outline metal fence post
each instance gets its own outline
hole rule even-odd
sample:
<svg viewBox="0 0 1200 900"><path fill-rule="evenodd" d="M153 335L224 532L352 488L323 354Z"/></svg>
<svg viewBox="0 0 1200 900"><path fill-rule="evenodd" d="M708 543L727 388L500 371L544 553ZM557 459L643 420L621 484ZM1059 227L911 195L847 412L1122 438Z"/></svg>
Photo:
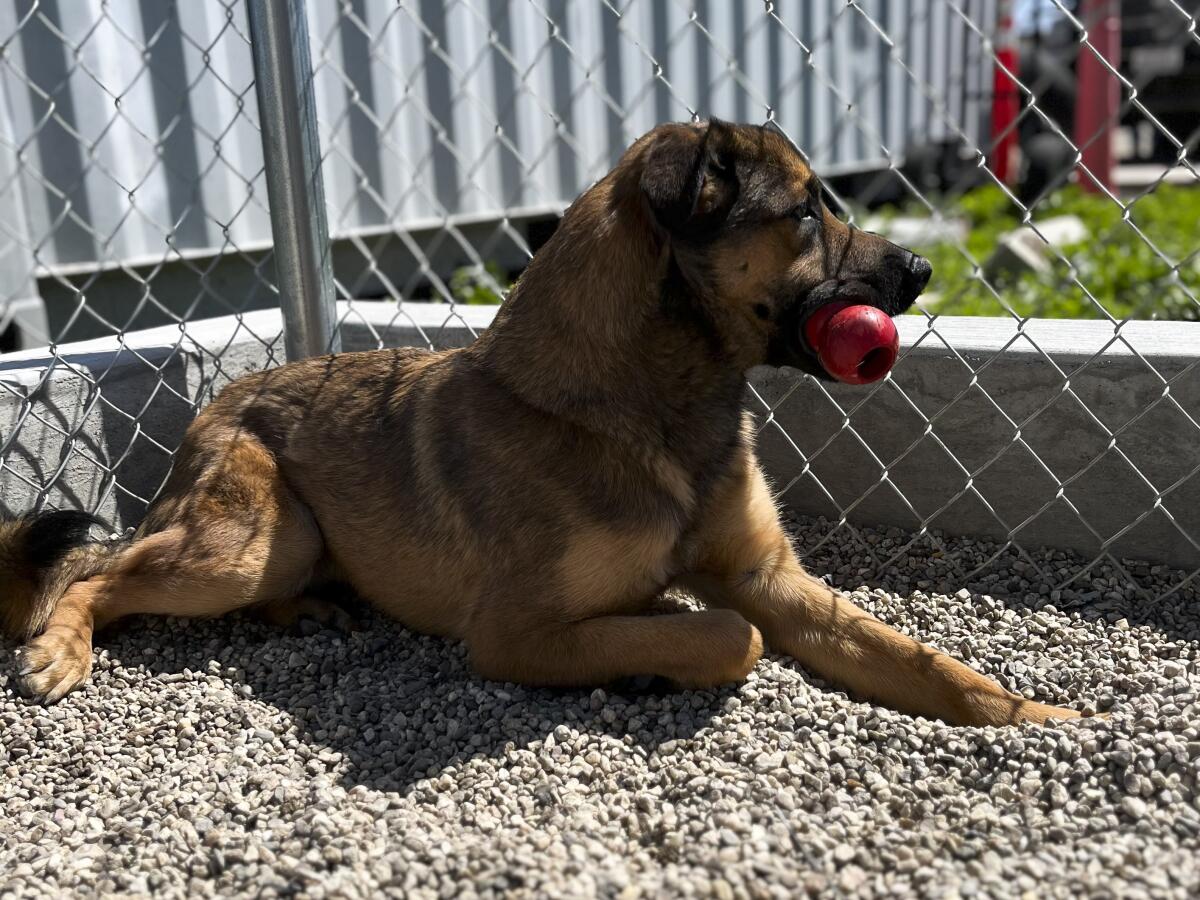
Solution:
<svg viewBox="0 0 1200 900"><path fill-rule="evenodd" d="M284 326L286 356L289 361L340 350L340 339L335 330L335 299L306 13L304 0L247 0L248 12L276 268Z"/></svg>

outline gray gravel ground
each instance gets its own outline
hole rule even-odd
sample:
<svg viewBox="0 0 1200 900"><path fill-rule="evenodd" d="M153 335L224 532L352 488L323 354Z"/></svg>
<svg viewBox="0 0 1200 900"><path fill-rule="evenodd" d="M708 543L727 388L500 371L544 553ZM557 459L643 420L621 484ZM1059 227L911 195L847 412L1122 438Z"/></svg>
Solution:
<svg viewBox="0 0 1200 900"><path fill-rule="evenodd" d="M963 575L994 550L985 543L936 539L916 545L877 581L852 593L879 616L1041 700L1112 709L1112 718L1042 729L958 729L885 711L825 688L784 658L765 659L747 682L717 692L657 693L643 685L590 692L528 690L472 678L462 648L371 619L367 631L287 636L240 618L212 622L136 619L106 640L90 685L49 710L28 705L14 694L10 665L0 677L0 897L82 894L374 896L779 896L1198 896L1200 889L1200 605L1194 591L1139 604L1095 569L1075 589L1052 594L1025 561L1003 554L991 574L967 585ZM864 532L866 545L846 540L813 553L810 566L850 589L861 583L862 566L901 545L899 532ZM795 528L800 546L815 545L828 528L812 522ZM1140 566L1135 571L1152 592L1164 573ZM1038 565L1065 572L1072 561L1050 555Z"/></svg>

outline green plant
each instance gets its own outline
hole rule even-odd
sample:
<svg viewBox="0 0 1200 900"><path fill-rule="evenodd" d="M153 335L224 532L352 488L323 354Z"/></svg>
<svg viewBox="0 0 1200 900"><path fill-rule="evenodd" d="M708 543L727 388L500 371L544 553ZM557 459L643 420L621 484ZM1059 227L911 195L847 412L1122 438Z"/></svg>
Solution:
<svg viewBox="0 0 1200 900"><path fill-rule="evenodd" d="M929 289L939 295L936 312L957 315L1006 315L1006 305L1019 315L1055 318L1102 318L1097 302L1114 318L1200 319L1200 309L1190 295L1200 297L1200 189L1163 184L1152 193L1134 202L1127 216L1119 206L1105 196L1085 193L1073 185L1058 191L1037 205L1032 221L1068 214L1076 215L1087 225L1087 240L1051 251L1052 271L1048 275L1030 271L1008 278L982 278L982 269L1003 234L1022 226L1020 209L998 186L981 187L941 206L964 218L969 228L964 244L948 243L910 248L930 258L935 272ZM1138 230L1163 252L1161 258L1139 234ZM905 209L906 213L923 214L925 208Z"/></svg>
<svg viewBox="0 0 1200 900"><path fill-rule="evenodd" d="M494 262L489 261L482 266L466 266L458 268L452 275L449 286L454 300L461 303L478 305L499 304L511 286L506 273Z"/></svg>

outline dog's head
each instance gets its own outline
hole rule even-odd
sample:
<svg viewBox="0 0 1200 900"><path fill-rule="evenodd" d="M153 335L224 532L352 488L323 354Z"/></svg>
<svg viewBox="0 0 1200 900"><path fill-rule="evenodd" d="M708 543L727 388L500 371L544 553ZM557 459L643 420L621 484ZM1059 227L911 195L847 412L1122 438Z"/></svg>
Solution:
<svg viewBox="0 0 1200 900"><path fill-rule="evenodd" d="M878 236L847 226L823 205L821 184L788 140L771 128L713 122L696 125L673 124L657 127L634 146L640 169L638 183L648 217L669 250L665 294L682 294L739 366L790 365L823 378L829 377L802 336L802 322L818 307L841 299L874 306L893 317L909 308L927 284L932 270L928 261Z"/></svg>

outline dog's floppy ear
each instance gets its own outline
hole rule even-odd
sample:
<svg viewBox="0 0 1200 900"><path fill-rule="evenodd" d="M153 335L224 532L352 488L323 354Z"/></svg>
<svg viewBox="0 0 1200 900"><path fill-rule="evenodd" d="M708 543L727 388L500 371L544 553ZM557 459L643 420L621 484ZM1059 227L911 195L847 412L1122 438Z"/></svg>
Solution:
<svg viewBox="0 0 1200 900"><path fill-rule="evenodd" d="M723 122L714 119L705 127L681 125L664 128L647 151L640 181L641 188L655 221L670 234L698 238L724 221L737 197L738 185L732 150L732 128Z"/></svg>

